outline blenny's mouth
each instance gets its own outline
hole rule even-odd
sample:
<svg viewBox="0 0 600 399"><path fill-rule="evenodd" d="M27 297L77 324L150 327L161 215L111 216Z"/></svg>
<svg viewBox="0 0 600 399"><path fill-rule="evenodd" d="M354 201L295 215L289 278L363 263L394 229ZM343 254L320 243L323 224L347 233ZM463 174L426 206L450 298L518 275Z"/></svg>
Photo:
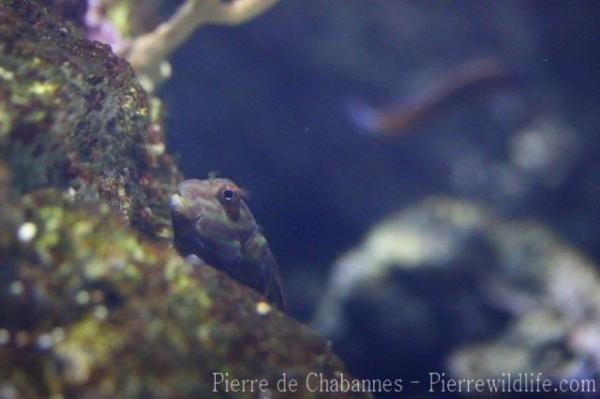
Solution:
<svg viewBox="0 0 600 399"><path fill-rule="evenodd" d="M173 194L170 199L170 208L172 212L181 213L185 207L185 205L183 197L179 194Z"/></svg>
<svg viewBox="0 0 600 399"><path fill-rule="evenodd" d="M171 214L179 219L183 219L195 223L203 217L203 213L202 213L197 210L193 212L192 203L181 194L177 193L172 195L170 199L170 208Z"/></svg>

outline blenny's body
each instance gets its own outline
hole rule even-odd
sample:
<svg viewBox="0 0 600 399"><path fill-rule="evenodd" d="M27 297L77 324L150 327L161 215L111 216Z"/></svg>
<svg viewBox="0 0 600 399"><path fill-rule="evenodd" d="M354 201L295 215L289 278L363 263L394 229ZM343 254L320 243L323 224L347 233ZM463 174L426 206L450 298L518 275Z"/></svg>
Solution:
<svg viewBox="0 0 600 399"><path fill-rule="evenodd" d="M240 282L254 288L276 303L284 310L285 300L277 265L264 236L243 199L243 192L231 180L220 178L212 178L207 180L187 180L178 185L178 193L172 196L170 205L174 231L174 245L183 256L196 255L208 264L219 268Z"/></svg>

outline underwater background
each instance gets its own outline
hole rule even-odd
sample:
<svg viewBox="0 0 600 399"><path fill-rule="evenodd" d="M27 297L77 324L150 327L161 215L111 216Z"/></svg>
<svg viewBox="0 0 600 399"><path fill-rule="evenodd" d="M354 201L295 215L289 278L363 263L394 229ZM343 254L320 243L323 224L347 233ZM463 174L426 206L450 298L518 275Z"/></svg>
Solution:
<svg viewBox="0 0 600 399"><path fill-rule="evenodd" d="M209 22L191 31L161 59L143 61L162 70L160 79L135 61L131 43L177 13L184 1L76 0L12 1L0 4L0 112L0 169L3 230L0 308L0 399L29 397L261 397L254 392L213 392L211 372L224 370L240 378L277 378L284 370L299 378L313 371L336 377L341 370L361 380L403 379L403 392L371 392L376 397L428 397L430 373L439 372L454 378L493 378L508 373L541 373L552 381L578 380L569 397L600 396L600 88L600 2L509 1L277 0L239 26ZM263 298L210 268L193 269L173 251L168 201L182 178L205 179L213 171L249 191L246 200L277 259L285 285L289 317L257 305ZM299 392L298 397L369 397L369 393ZM595 381L596 392L582 392L585 381ZM273 389L271 397L290 397ZM523 397L521 391L501 397Z"/></svg>
<svg viewBox="0 0 600 399"><path fill-rule="evenodd" d="M599 91L594 83L600 80L599 5L585 2L369 1L284 1L259 18L235 30L214 26L198 32L172 58L174 75L162 88L167 110L168 141L185 176L202 176L214 169L251 190L249 203L279 260L288 290L291 314L313 324L334 339L334 347L357 376L421 378L429 371L447 367L448 360L470 355L469 350L486 350L498 364L474 364L472 374L544 367L577 368L564 373L598 376L599 351L595 350L593 365L564 353L559 338L547 347L541 343L551 321L538 315L540 305L508 304L521 295L543 303L548 292L535 292L536 281L545 279L527 251L556 251L544 235L527 240L531 229L547 227L597 263L600 256ZM372 133L354 123L346 104L355 100L380 109L412 101L462 65L477 59L493 59L511 80L489 88L483 83L475 93L450 100L446 107L427 113L416 123L388 134ZM500 234L501 226L490 227L470 214L477 211L480 204L507 223L533 223ZM541 342L513 343L508 331L516 318L539 317L524 333ZM504 339L537 360L500 360L509 356L496 347ZM382 223L397 223L398 232L385 238L366 235ZM512 285L505 293L494 299L493 286ZM385 248L384 240L396 240L397 254ZM383 243L366 248L364 241L378 239ZM578 291L576 287L563 286L557 290ZM385 272L386 278L369 276ZM553 361L536 359L557 356Z"/></svg>

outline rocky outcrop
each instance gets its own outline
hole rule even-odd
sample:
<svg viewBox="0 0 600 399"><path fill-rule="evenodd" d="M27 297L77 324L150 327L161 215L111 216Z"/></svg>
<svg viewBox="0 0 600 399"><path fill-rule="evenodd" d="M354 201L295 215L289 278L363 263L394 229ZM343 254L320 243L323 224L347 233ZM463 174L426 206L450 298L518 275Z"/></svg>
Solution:
<svg viewBox="0 0 600 399"><path fill-rule="evenodd" d="M179 179L177 168L165 150L159 118L127 63L113 55L107 46L87 41L72 24L59 21L35 1L12 1L0 4L0 274L0 396L24 398L51 397L218 397L258 397L258 392L226 393L223 386L213 393L213 372L229 373L229 378L267 379L270 397L290 397L276 390L275 382L284 374L299 381L298 397L322 397L303 388L303 378L312 372L334 379L344 368L324 338L265 303L263 297L208 266L194 268L182 260L169 244L168 196ZM369 397L362 394L332 393L330 397Z"/></svg>

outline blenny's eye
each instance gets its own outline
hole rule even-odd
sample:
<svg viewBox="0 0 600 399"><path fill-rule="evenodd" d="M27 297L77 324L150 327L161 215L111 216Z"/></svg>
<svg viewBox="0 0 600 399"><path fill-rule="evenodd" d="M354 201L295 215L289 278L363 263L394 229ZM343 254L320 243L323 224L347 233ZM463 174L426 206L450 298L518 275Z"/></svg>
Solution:
<svg viewBox="0 0 600 399"><path fill-rule="evenodd" d="M218 194L219 200L223 205L228 206L234 206L238 204L240 200L240 194L238 189L229 185L225 185L220 189Z"/></svg>
<svg viewBox="0 0 600 399"><path fill-rule="evenodd" d="M231 200L234 196L235 195L234 191L228 188L223 191L223 195L225 200Z"/></svg>

